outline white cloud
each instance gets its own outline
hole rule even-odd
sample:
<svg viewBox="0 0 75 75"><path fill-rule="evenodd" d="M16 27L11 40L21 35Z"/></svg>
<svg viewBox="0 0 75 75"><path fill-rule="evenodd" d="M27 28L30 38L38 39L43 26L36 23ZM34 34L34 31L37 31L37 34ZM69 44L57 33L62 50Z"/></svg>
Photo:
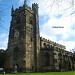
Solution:
<svg viewBox="0 0 75 75"><path fill-rule="evenodd" d="M61 0L56 0L55 1L53 4L53 1L55 0L35 0L31 0L31 3L35 3L34 2L39 4L39 16L45 16L44 19L45 21L47 17L48 19L44 24L39 27L41 27L40 30L40 32L41 30L40 35L47 39L49 39L53 41L55 41L63 45L65 45L67 50L72 50L70 49L74 48L75 41L72 40L72 37L70 41L69 39L71 36L75 37L74 34L75 34L75 30L72 29L74 24L75 24L75 14L73 14L71 13L75 12L75 10L73 9L75 6L74 6L71 8L70 8L72 5L72 0L62 0L62 3ZM1 36L0 34L0 39L5 38L5 39L2 43L0 40L0 45L2 45L0 48L5 48L7 44L7 40L6 36L7 38L6 34L2 34ZM24 0L19 0L19 5L22 5L24 2ZM51 28L54 26L62 26L65 28ZM71 17L70 13L71 14L73 15ZM59 2L57 3L56 1L57 1ZM70 9L68 9L69 7ZM66 9L68 10L65 10ZM74 27L75 29L75 26ZM58 39L60 40L57 40Z"/></svg>
<svg viewBox="0 0 75 75"><path fill-rule="evenodd" d="M47 35L42 33L40 33L41 37L54 41L56 41L56 36Z"/></svg>
<svg viewBox="0 0 75 75"><path fill-rule="evenodd" d="M4 38L8 35L5 34L0 34L0 38Z"/></svg>
<svg viewBox="0 0 75 75"><path fill-rule="evenodd" d="M0 34L0 49L6 49L7 48L8 36L7 34Z"/></svg>
<svg viewBox="0 0 75 75"><path fill-rule="evenodd" d="M57 39L59 36L58 37L49 35L44 34L40 33L42 37L43 37L52 41L56 42L65 46L66 46L66 50L70 51L71 50L75 47L75 42L73 41L65 41L61 39L62 40L57 41Z"/></svg>
<svg viewBox="0 0 75 75"><path fill-rule="evenodd" d="M71 41L64 41L61 40L57 42L59 43L66 46L66 50L70 51L71 50L74 48L75 44L75 42Z"/></svg>
<svg viewBox="0 0 75 75"><path fill-rule="evenodd" d="M51 7L48 7L45 11L40 10L42 9L46 9L45 8L50 5L48 4L47 3L46 1L46 7L45 7L43 3L41 4L43 5L40 5L40 1L37 3L39 3L39 7L41 6L41 8L39 8L39 11L39 12L41 16L48 15L44 17L49 17L48 21L46 21L41 27L40 25L41 36L46 37L44 38L49 39L57 42L63 45L65 45L67 50L69 51L74 48L75 44L75 38L74 40L75 36L74 33L75 35L75 29L74 31L75 25L74 27L75 21L75 14L70 15L72 14L71 13L75 12L75 10L72 8L69 7L73 5L71 5L71 0L67 1L69 2L66 1L65 3L65 0L63 0L63 3L62 10L64 10L66 11L60 11L57 9L57 5L55 5L57 4L53 5L52 10ZM65 28L51 28L54 26L62 26ZM71 9L65 10L66 9L69 8ZM61 7L58 8L61 9ZM65 4L68 3L70 4ZM58 39L60 40L57 40Z"/></svg>
<svg viewBox="0 0 75 75"><path fill-rule="evenodd" d="M74 41L69 41L69 38L72 36L74 37L75 31L75 30L72 29L73 23L75 23L75 22L72 22L71 18L67 17L66 17L62 19L52 18L51 18L43 25L42 26L40 30L41 32L41 36L43 36L44 37L45 35L45 38L56 41L59 43L63 44L64 45L65 45L67 50L70 50L75 47L74 46L75 41L73 40L74 38L70 38ZM51 28L54 26L62 26L65 28ZM62 35L62 37L60 39L60 41L58 41L56 39L61 36ZM74 20L75 18L75 17L73 18ZM61 35L59 36L56 35ZM67 39L68 41L66 41ZM54 39L52 39L52 38L53 38ZM61 42L61 40L62 40L62 41ZM64 42L64 40L65 40L65 41Z"/></svg>
<svg viewBox="0 0 75 75"><path fill-rule="evenodd" d="M63 13L61 12L67 9L72 8L70 7L74 5L73 4L72 0L31 0L31 3L38 3L39 5L39 13L40 15L47 14L56 14L57 15L59 13ZM67 13L71 12L69 11L70 12L66 11ZM59 12L58 13L58 11L59 11Z"/></svg>

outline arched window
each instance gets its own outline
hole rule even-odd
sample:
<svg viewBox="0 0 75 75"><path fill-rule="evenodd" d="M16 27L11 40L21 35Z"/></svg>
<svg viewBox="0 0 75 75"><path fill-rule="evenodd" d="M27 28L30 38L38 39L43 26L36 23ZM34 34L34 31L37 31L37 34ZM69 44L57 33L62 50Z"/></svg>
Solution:
<svg viewBox="0 0 75 75"><path fill-rule="evenodd" d="M45 66L49 66L50 64L50 54L47 52L45 55L45 60L46 58L45 65Z"/></svg>
<svg viewBox="0 0 75 75"><path fill-rule="evenodd" d="M19 57L19 48L17 47L15 47L13 51L13 60L16 60L16 62Z"/></svg>
<svg viewBox="0 0 75 75"><path fill-rule="evenodd" d="M62 54L60 53L57 55L59 56L59 60L63 59L62 58Z"/></svg>
<svg viewBox="0 0 75 75"><path fill-rule="evenodd" d="M43 44L44 48L47 48L46 43Z"/></svg>
<svg viewBox="0 0 75 75"><path fill-rule="evenodd" d="M50 46L51 45L47 44L47 48L50 48Z"/></svg>
<svg viewBox="0 0 75 75"><path fill-rule="evenodd" d="M31 16L30 19L29 23L32 24L33 24L33 18Z"/></svg>
<svg viewBox="0 0 75 75"><path fill-rule="evenodd" d="M54 46L50 45L50 50L53 51L54 50Z"/></svg>

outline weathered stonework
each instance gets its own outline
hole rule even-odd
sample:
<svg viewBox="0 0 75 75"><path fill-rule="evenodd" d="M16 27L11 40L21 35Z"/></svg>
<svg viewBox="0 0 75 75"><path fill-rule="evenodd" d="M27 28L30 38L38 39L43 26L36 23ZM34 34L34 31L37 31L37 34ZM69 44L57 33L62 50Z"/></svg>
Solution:
<svg viewBox="0 0 75 75"><path fill-rule="evenodd" d="M34 4L36 3L32 4L32 9L25 4L24 3L23 7L20 7L14 10L12 6L12 12L11 14L12 18L10 26L10 30L8 43L8 47L6 53L7 51L7 57L5 65L6 72L12 72L14 71L14 67L17 66L17 71L19 72L23 72L40 71L56 71L61 70L59 71L64 70L71 70L73 69L73 65L72 61L70 57L72 57L72 53L70 53L65 50L65 46L62 45L47 39L40 37L39 30L39 23L38 8L38 4ZM68 63L67 67L66 65L65 67L66 63Z"/></svg>
<svg viewBox="0 0 75 75"><path fill-rule="evenodd" d="M23 7L19 7L19 9L15 9L14 11L12 7L12 18L10 29L9 38L7 52L7 60L5 66L6 70L9 70L9 68L11 72L12 71L14 67L14 65L17 65L18 69L17 67L18 71L24 71L22 72L27 71L37 71L37 68L40 68L36 66L39 66L39 63L37 57L39 57L38 54L39 56L40 46L40 40L38 20L39 20L38 17L38 4L34 4L36 3L32 4L32 9L26 5L24 3Z"/></svg>
<svg viewBox="0 0 75 75"><path fill-rule="evenodd" d="M41 61L40 59L41 63L41 70L44 71L64 71L73 70L75 68L74 64L72 60L73 53L71 52L66 51L66 50L65 46L62 45L52 41L48 40L44 38L40 37L40 44L41 52L40 50L41 56Z"/></svg>

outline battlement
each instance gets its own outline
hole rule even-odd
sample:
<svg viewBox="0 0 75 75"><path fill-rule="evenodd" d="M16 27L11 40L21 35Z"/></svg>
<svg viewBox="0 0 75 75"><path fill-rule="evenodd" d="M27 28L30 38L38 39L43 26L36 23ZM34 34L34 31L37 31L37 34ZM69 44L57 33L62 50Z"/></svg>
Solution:
<svg viewBox="0 0 75 75"><path fill-rule="evenodd" d="M57 42L52 41L44 38L43 37L39 37L41 38L41 42L42 41L53 46L56 46L61 49L65 49L65 46L57 43Z"/></svg>
<svg viewBox="0 0 75 75"><path fill-rule="evenodd" d="M20 8L13 9L12 7L12 14L18 13L18 12L26 10L30 12L31 13L36 12L34 13L38 14L38 4L37 3L33 3L32 6L33 7L31 7L26 4L23 4L25 5L18 7Z"/></svg>
<svg viewBox="0 0 75 75"><path fill-rule="evenodd" d="M39 4L35 3L33 4L32 5L32 9L37 15L38 13L38 5Z"/></svg>
<svg viewBox="0 0 75 75"><path fill-rule="evenodd" d="M24 8L30 11L32 11L31 7L27 5L25 6L24 4L23 6L19 6L21 7L15 9L14 11L13 9L13 13L18 12L24 10Z"/></svg>
<svg viewBox="0 0 75 75"><path fill-rule="evenodd" d="M39 6L37 5L39 4L36 3L32 4L32 7L36 7L35 8Z"/></svg>

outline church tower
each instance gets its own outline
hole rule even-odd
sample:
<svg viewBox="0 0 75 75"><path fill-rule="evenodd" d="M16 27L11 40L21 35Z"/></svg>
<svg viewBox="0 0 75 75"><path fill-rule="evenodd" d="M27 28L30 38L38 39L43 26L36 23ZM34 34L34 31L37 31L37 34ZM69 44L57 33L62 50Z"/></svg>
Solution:
<svg viewBox="0 0 75 75"><path fill-rule="evenodd" d="M14 71L14 70L16 66L17 71L20 72L33 71L37 71L39 63L38 60L39 62L38 56L39 58L40 46L40 39L39 30L39 26L38 11L38 4L36 3L32 4L32 10L26 3L26 1L24 1L24 5L14 10L12 6L11 16L12 16L10 27L9 38L8 43L8 47L6 53L7 53L7 57L5 65L5 68L7 72L11 72Z"/></svg>

